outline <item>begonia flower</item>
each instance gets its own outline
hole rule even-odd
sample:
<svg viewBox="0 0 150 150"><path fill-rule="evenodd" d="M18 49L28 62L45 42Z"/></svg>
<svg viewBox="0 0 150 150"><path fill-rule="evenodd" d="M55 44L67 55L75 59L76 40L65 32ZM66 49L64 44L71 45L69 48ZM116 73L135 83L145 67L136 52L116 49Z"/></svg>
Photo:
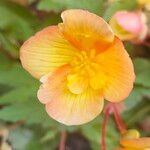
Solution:
<svg viewBox="0 0 150 150"><path fill-rule="evenodd" d="M135 78L133 66L132 62L122 43L114 34L110 26L100 17L94 14L84 10L74 9L64 11L61 15L63 22L58 24L58 26L50 26L42 30L25 42L21 48L20 54L20 58L23 66L31 75L40 80L42 84L38 92L38 97L41 103L45 104L47 113L54 119L66 125L77 125L89 122L99 115L103 108L104 100L105 99L111 102L119 102L123 100L128 96L132 89Z"/></svg>
<svg viewBox="0 0 150 150"><path fill-rule="evenodd" d="M125 41L126 40L139 41L143 41L146 37L148 30L148 28L146 22L146 17L144 13L140 12L136 12L122 11L117 11L113 16L110 21L110 25L112 28L114 32L120 39Z"/></svg>
<svg viewBox="0 0 150 150"><path fill-rule="evenodd" d="M129 130L126 132L128 132L126 136L121 138L120 141L120 145L121 145L120 149L119 147L113 150L150 150L150 137L140 137L140 135L138 131L134 130Z"/></svg>

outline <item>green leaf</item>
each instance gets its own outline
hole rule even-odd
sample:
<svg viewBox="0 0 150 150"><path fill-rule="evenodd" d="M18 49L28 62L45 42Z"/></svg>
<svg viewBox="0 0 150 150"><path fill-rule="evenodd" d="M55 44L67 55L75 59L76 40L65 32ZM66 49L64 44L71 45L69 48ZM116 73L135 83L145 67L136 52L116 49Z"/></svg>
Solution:
<svg viewBox="0 0 150 150"><path fill-rule="evenodd" d="M14 88L9 91L5 92L6 93L1 96L0 97L0 104L9 104L13 103L11 104L16 103L25 103L29 98L30 100L31 95L36 97L37 89L36 87L29 87L31 88L26 87L23 87L19 88Z"/></svg>
<svg viewBox="0 0 150 150"><path fill-rule="evenodd" d="M14 63L16 64L12 64L11 66L6 66L6 68L3 68L3 70L0 69L0 83L3 84L10 85L8 86L15 87L21 87L23 86L30 87L31 85L35 87L40 84L39 83L39 82L29 75L29 73L24 70L22 66L18 63Z"/></svg>
<svg viewBox="0 0 150 150"><path fill-rule="evenodd" d="M0 119L5 120L3 121L8 121L15 122L19 120L22 120L26 122L26 124L30 124L41 123L41 124L45 122L49 121L50 124L50 119L46 113L42 104L39 103L35 98L31 97L30 96L30 100L29 98L28 101L20 103L14 103L13 105L9 105L2 108L0 112Z"/></svg>
<svg viewBox="0 0 150 150"><path fill-rule="evenodd" d="M6 106L1 109L0 110L0 119L4 120L5 121L15 122L19 120L23 120L24 121L28 124L36 124L38 123L44 126L54 125L55 123L55 126L59 124L54 121L52 121L45 111L44 107L37 99L37 91L39 87L39 82L34 79L18 64L14 64L8 68L7 67L3 70L0 70L0 75L1 73L0 80L0 84L9 86L12 88L9 90L4 92L0 97L0 105L4 105Z"/></svg>
<svg viewBox="0 0 150 150"><path fill-rule="evenodd" d="M26 150L44 150L46 149L42 147L45 147L40 143L39 143L38 139L32 139L29 143L25 149Z"/></svg>
<svg viewBox="0 0 150 150"><path fill-rule="evenodd" d="M108 21L109 21L113 14L116 14L114 13L120 10L133 10L137 8L137 4L136 0L132 0L132 3L131 0L116 0L116 1L109 5L106 10L104 14L104 19Z"/></svg>
<svg viewBox="0 0 150 150"><path fill-rule="evenodd" d="M146 59L142 58L136 58L136 60L135 58L133 62L134 64L136 74L140 73L146 70L150 70L150 61Z"/></svg>
<svg viewBox="0 0 150 150"><path fill-rule="evenodd" d="M41 23L37 25L37 30L39 31L48 26L53 25L57 25L60 21L61 23L61 19L60 14L54 14L56 15L52 14L48 14L50 15L45 16L42 21L43 22L39 22Z"/></svg>
<svg viewBox="0 0 150 150"><path fill-rule="evenodd" d="M103 7L103 1L105 0L95 0L93 3L93 0L66 0L43 0L41 1L40 1L38 5L38 9L42 10L51 11L59 12L65 9L77 8L80 9L86 9L95 13L100 14L102 13Z"/></svg>
<svg viewBox="0 0 150 150"><path fill-rule="evenodd" d="M150 100L146 98L144 98L139 104L134 107L129 111L125 113L124 112L124 117L126 121L126 124L132 126L134 126L132 125L138 122L142 122L142 118L143 119L146 117L144 116L149 116L150 112ZM130 116L135 116L133 117Z"/></svg>
<svg viewBox="0 0 150 150"><path fill-rule="evenodd" d="M44 143L42 142L47 142L55 138L58 133L59 132L55 129L53 129L49 131L43 136L45 137L42 137L41 142Z"/></svg>
<svg viewBox="0 0 150 150"><path fill-rule="evenodd" d="M150 77L149 79L150 75L150 61L142 58L136 58L136 60L135 58L133 62L134 64L135 71L136 77L136 79L133 91L131 93L127 99L125 101L126 105L128 109L129 110L136 106L137 104L138 106L141 101L142 101L144 97L150 98Z"/></svg>
<svg viewBox="0 0 150 150"><path fill-rule="evenodd" d="M0 3L0 46L10 55L15 58L17 58L19 57L19 53L20 41L24 41L25 40L32 35L35 31L35 27L38 22L38 19L28 10L26 8L11 2L7 0L1 0Z"/></svg>
<svg viewBox="0 0 150 150"><path fill-rule="evenodd" d="M6 35L0 32L0 46L4 48L13 58L18 58L18 54L19 56L18 51L18 47L8 39Z"/></svg>
<svg viewBox="0 0 150 150"><path fill-rule="evenodd" d="M100 149L101 145L100 145L102 129L102 118L103 120L102 116L100 117L99 117L94 121L91 122L91 123L84 125L81 126L82 132L85 137L89 140L91 145L94 150ZM115 126L114 121L110 118L107 128L107 143L108 149L112 149L116 147L116 146L119 142L118 143L119 137L119 136L116 130Z"/></svg>
<svg viewBox="0 0 150 150"><path fill-rule="evenodd" d="M139 104L143 99L145 97L150 97L150 89L148 88L143 88L145 87L135 85L134 89L133 90L129 96L125 101L125 103L127 107L128 111L129 110L136 106L136 105L140 105Z"/></svg>
<svg viewBox="0 0 150 150"><path fill-rule="evenodd" d="M6 85L2 84L0 84L0 96L2 96L6 93L12 90L12 88Z"/></svg>
<svg viewBox="0 0 150 150"><path fill-rule="evenodd" d="M58 12L62 10L65 6L63 3L59 2L59 0L41 0L38 5L39 6L37 6L39 10L52 11Z"/></svg>
<svg viewBox="0 0 150 150"><path fill-rule="evenodd" d="M13 36L14 34L17 38L18 39L25 39L29 37L29 36L33 34L33 32L32 25L34 20L34 24L35 23L37 19L23 7L13 3L2 0L0 3L0 28L1 30L5 30L5 33L14 33Z"/></svg>
<svg viewBox="0 0 150 150"><path fill-rule="evenodd" d="M136 83L144 86L150 88L150 70L145 70L145 71L138 74L136 79Z"/></svg>
<svg viewBox="0 0 150 150"><path fill-rule="evenodd" d="M5 54L4 54L2 50L1 49L0 56L0 61L1 59L0 64L0 72L4 71L7 67L8 68L12 65L12 61L11 63L10 59L7 58Z"/></svg>
<svg viewBox="0 0 150 150"><path fill-rule="evenodd" d="M138 58L134 60L134 63L136 75L136 84L144 86L148 88L150 88L150 61L145 59L139 58Z"/></svg>

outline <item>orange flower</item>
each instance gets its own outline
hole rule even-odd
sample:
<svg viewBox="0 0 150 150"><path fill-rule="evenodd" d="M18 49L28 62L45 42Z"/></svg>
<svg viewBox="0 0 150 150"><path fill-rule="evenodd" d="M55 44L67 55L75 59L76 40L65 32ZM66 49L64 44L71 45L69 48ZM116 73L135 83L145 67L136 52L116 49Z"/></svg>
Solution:
<svg viewBox="0 0 150 150"><path fill-rule="evenodd" d="M123 11L120 11L116 12L112 18L111 17L110 24L111 26L116 35L122 40L132 40L138 42L139 40L139 42L145 39L146 36L148 31L148 28L146 24L146 17L144 13L140 12L135 12Z"/></svg>
<svg viewBox="0 0 150 150"><path fill-rule="evenodd" d="M51 26L44 29L24 43L21 48L20 55L21 61L24 68L43 83L38 92L38 97L41 102L46 105L46 111L51 117L60 122L69 125L76 125L86 123L93 119L102 111L104 103L104 98L112 102L120 102L128 96L132 89L135 76L132 63L121 41L115 37L109 25L100 17L87 11L75 9L64 11L61 16L64 22L57 25L59 26Z"/></svg>
<svg viewBox="0 0 150 150"><path fill-rule="evenodd" d="M124 135L120 141L120 146L121 144L122 148L117 148L113 150L150 150L150 137L144 137L140 138L140 135L138 131L133 129L129 130L128 130L125 136Z"/></svg>

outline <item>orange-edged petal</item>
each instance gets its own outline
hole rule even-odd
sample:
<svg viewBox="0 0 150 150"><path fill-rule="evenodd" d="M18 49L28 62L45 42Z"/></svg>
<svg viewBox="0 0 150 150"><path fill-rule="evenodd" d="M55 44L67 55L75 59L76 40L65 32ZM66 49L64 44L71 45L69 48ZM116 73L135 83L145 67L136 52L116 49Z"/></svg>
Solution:
<svg viewBox="0 0 150 150"><path fill-rule="evenodd" d="M105 99L112 102L118 102L124 99L128 96L131 91L133 87L133 83L135 79L134 71L132 62L128 54L124 48L122 42L118 39L116 38L114 42L110 48L103 52L98 55L97 58L96 58L99 63L99 70L105 75L102 80L105 82L105 85L103 89L104 95Z"/></svg>
<svg viewBox="0 0 150 150"><path fill-rule="evenodd" d="M125 147L138 148L150 148L150 138L148 137L142 137L144 138L132 139L122 139L120 142L121 145Z"/></svg>
<svg viewBox="0 0 150 150"><path fill-rule="evenodd" d="M114 37L114 35L109 25L100 17L94 14L84 10L76 9L70 9L70 10L63 11L61 16L63 20L63 23L59 24L59 28L60 30L64 35L73 45L82 50L87 50L94 48L98 48L99 50L103 50L113 41Z"/></svg>
<svg viewBox="0 0 150 150"><path fill-rule="evenodd" d="M43 84L41 85L40 89L39 89L37 94L39 99L41 103L45 104L50 102L53 98L54 96L55 98L58 94L58 89L62 87L60 86L62 86L64 85L60 83L64 83L64 77L67 76L70 71L70 66L68 65L64 65L60 67L57 70L52 73L50 73L42 77L40 80Z"/></svg>
<svg viewBox="0 0 150 150"><path fill-rule="evenodd" d="M85 123L90 121L96 117L102 110L104 101L103 102L103 98L98 92L88 88L81 94L74 94L68 89L67 82L67 76L70 68L65 66L60 68L55 72L46 79L38 92L38 97L41 102L46 104L46 110L49 115L54 119L64 124L69 125L77 125Z"/></svg>
<svg viewBox="0 0 150 150"><path fill-rule="evenodd" d="M24 68L31 73L34 77L39 78L44 75L55 70L56 68L68 63L72 58L74 56L75 48L71 46L69 42L61 35L56 26L50 26L37 33L36 35L32 37L24 43L22 47L21 46L20 57L21 61Z"/></svg>

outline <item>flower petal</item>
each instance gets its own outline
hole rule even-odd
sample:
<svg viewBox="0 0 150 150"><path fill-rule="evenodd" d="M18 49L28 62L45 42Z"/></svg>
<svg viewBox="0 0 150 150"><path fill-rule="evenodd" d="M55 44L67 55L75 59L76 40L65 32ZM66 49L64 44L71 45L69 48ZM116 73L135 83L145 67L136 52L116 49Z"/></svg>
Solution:
<svg viewBox="0 0 150 150"><path fill-rule="evenodd" d="M67 85L70 91L75 94L81 94L88 86L88 79L87 79L80 75L76 73L77 74L71 74L67 76L67 81L68 81Z"/></svg>
<svg viewBox="0 0 150 150"><path fill-rule="evenodd" d="M142 27L141 20L139 13L135 12L120 11L116 13L115 16L116 19L119 25L125 29L126 31L137 34L140 32Z"/></svg>
<svg viewBox="0 0 150 150"><path fill-rule="evenodd" d="M146 37L148 33L148 29L147 20L147 15L146 17L145 13L139 13L139 15L141 18L141 22L142 26L141 30L139 34L139 38L138 36L139 40L144 40Z"/></svg>
<svg viewBox="0 0 150 150"><path fill-rule="evenodd" d="M68 89L67 84L67 77L69 69L70 68L63 67L65 68L59 68L53 75L49 76L48 80L43 84L38 93L38 97L41 102L46 104L46 110L49 115L57 121L67 125L77 125L85 123L90 121L96 117L102 110L104 101L103 102L103 97L99 94L100 93L89 88L82 93L83 94L74 94Z"/></svg>
<svg viewBox="0 0 150 150"><path fill-rule="evenodd" d="M112 17L109 23L117 37L118 37L122 40L129 40L134 39L137 35L138 34L134 34L127 31L122 27L120 26L115 18L116 17Z"/></svg>
<svg viewBox="0 0 150 150"><path fill-rule="evenodd" d="M142 137L144 138L132 139L122 139L120 142L121 145L126 147L137 148L150 148L150 138L148 137Z"/></svg>
<svg viewBox="0 0 150 150"><path fill-rule="evenodd" d="M113 41L114 37L114 35L109 25L100 17L94 14L84 10L76 9L70 9L72 10L67 10L62 13L62 15L63 23L59 24L60 31L61 31L68 40L78 48L84 50L91 49L96 47L100 44L102 46L97 48L102 49L108 46L108 43L110 43Z"/></svg>
<svg viewBox="0 0 150 150"><path fill-rule="evenodd" d="M146 19L147 21L145 14L140 11L138 12L119 11L118 11L111 19L110 22L109 22L114 32L120 39L125 40L132 40L137 43L144 39L146 37L148 30L148 28L146 24Z"/></svg>
<svg viewBox="0 0 150 150"><path fill-rule="evenodd" d="M103 87L104 97L109 101L114 102L118 102L124 99L128 96L131 91L133 87L133 83L135 79L134 71L132 62L128 54L124 48L122 43L117 37L111 47L105 51L104 51L97 56L97 61L99 62L100 66L99 70L105 74L105 78L104 76L102 80L106 83L105 84L104 89Z"/></svg>
<svg viewBox="0 0 150 150"><path fill-rule="evenodd" d="M121 148L117 147L119 148L115 148L112 150L134 150L136 149L130 148Z"/></svg>
<svg viewBox="0 0 150 150"><path fill-rule="evenodd" d="M23 67L31 73L34 77L39 78L44 75L55 70L58 67L67 63L71 60L74 55L75 48L71 46L69 42L61 35L56 26L50 26L37 33L37 34L25 42L21 48L20 56Z"/></svg>
<svg viewBox="0 0 150 150"><path fill-rule="evenodd" d="M67 76L70 71L70 67L69 65L66 65L59 67L57 70L50 74L48 74L42 77L41 79L42 83L43 83L38 91L38 95L37 93L39 99L41 103L45 104L49 102L53 99L53 98L55 94L55 98L57 96L58 92L58 90L64 81L64 77Z"/></svg>

